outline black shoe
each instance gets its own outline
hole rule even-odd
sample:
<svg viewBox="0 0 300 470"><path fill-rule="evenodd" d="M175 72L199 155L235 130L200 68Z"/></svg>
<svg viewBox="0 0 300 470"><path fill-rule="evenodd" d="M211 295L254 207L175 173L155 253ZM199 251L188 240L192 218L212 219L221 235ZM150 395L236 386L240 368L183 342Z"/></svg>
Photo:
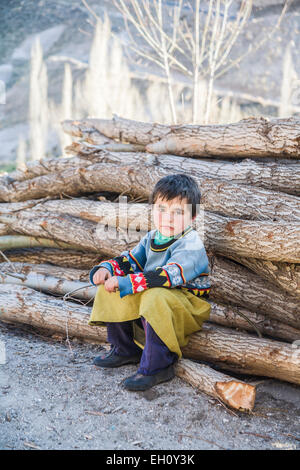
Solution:
<svg viewBox="0 0 300 470"><path fill-rule="evenodd" d="M128 364L135 364L140 362L141 357L142 353L132 356L120 356L115 353L115 347L111 347L113 348L107 353L103 353L105 354L98 356L94 359L93 364L98 367L107 367L112 368L117 367Z"/></svg>
<svg viewBox="0 0 300 470"><path fill-rule="evenodd" d="M127 390L136 391L141 391L149 389L155 385L173 379L175 375L173 364L172 364L154 375L144 375L140 373L137 373L131 376L124 381L124 385Z"/></svg>

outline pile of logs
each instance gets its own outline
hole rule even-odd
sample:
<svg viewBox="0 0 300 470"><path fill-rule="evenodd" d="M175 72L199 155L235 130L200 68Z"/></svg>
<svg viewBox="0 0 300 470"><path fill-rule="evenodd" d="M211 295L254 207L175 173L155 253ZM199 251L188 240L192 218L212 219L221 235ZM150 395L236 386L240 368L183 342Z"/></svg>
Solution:
<svg viewBox="0 0 300 470"><path fill-rule="evenodd" d="M212 288L210 298L212 309L210 319L183 350L184 359L178 362L177 374L201 390L221 400L232 408L249 411L254 408L255 386L240 379L243 374L275 378L300 385L300 120L296 118L267 120L263 118L249 118L233 124L201 126L193 125L171 126L131 121L115 117L111 120L95 119L62 122L63 130L77 139L66 149L71 157L46 159L30 163L25 168L0 177L0 248L3 261L0 266L1 321L29 324L69 338L78 337L97 343L106 342L106 329L87 325L96 288L90 285L88 275L90 269L102 260L119 255L121 251L132 248L148 230L153 228L148 198L156 182L166 174L185 173L195 178L201 190L204 209L204 242L210 261Z"/></svg>

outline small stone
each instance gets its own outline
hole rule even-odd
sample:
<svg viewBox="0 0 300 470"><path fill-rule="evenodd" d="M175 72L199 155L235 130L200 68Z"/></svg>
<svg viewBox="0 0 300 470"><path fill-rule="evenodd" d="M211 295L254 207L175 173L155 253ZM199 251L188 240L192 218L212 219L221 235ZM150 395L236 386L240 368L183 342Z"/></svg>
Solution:
<svg viewBox="0 0 300 470"><path fill-rule="evenodd" d="M159 397L159 393L154 390L150 389L143 392L142 391L142 395L147 401L151 401Z"/></svg>

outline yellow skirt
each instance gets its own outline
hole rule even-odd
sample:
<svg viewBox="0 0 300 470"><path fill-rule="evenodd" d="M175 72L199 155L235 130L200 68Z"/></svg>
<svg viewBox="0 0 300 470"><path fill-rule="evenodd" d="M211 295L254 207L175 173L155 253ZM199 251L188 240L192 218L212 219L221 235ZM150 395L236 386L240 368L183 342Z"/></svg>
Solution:
<svg viewBox="0 0 300 470"><path fill-rule="evenodd" d="M211 309L211 305L206 301L187 291L174 288L154 287L139 293L133 294L120 298L119 291L110 293L105 290L104 285L100 285L97 290L91 315L89 321L89 325L102 326L106 326L106 322L119 322L135 320L144 317L167 347L181 358L182 356L181 347L188 345L189 335L200 330L204 321L209 319ZM144 330L133 321L134 331L134 342L143 349L145 342Z"/></svg>

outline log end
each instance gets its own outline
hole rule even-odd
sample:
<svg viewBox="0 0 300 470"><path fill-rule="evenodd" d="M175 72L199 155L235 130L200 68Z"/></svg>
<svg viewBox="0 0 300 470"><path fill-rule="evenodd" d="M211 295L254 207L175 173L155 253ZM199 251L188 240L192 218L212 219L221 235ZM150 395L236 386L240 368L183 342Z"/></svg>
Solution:
<svg viewBox="0 0 300 470"><path fill-rule="evenodd" d="M229 406L240 411L252 411L254 406L255 399L256 393L256 388L253 386L239 381L231 380L233 381L220 382L216 382L215 389L221 400Z"/></svg>

